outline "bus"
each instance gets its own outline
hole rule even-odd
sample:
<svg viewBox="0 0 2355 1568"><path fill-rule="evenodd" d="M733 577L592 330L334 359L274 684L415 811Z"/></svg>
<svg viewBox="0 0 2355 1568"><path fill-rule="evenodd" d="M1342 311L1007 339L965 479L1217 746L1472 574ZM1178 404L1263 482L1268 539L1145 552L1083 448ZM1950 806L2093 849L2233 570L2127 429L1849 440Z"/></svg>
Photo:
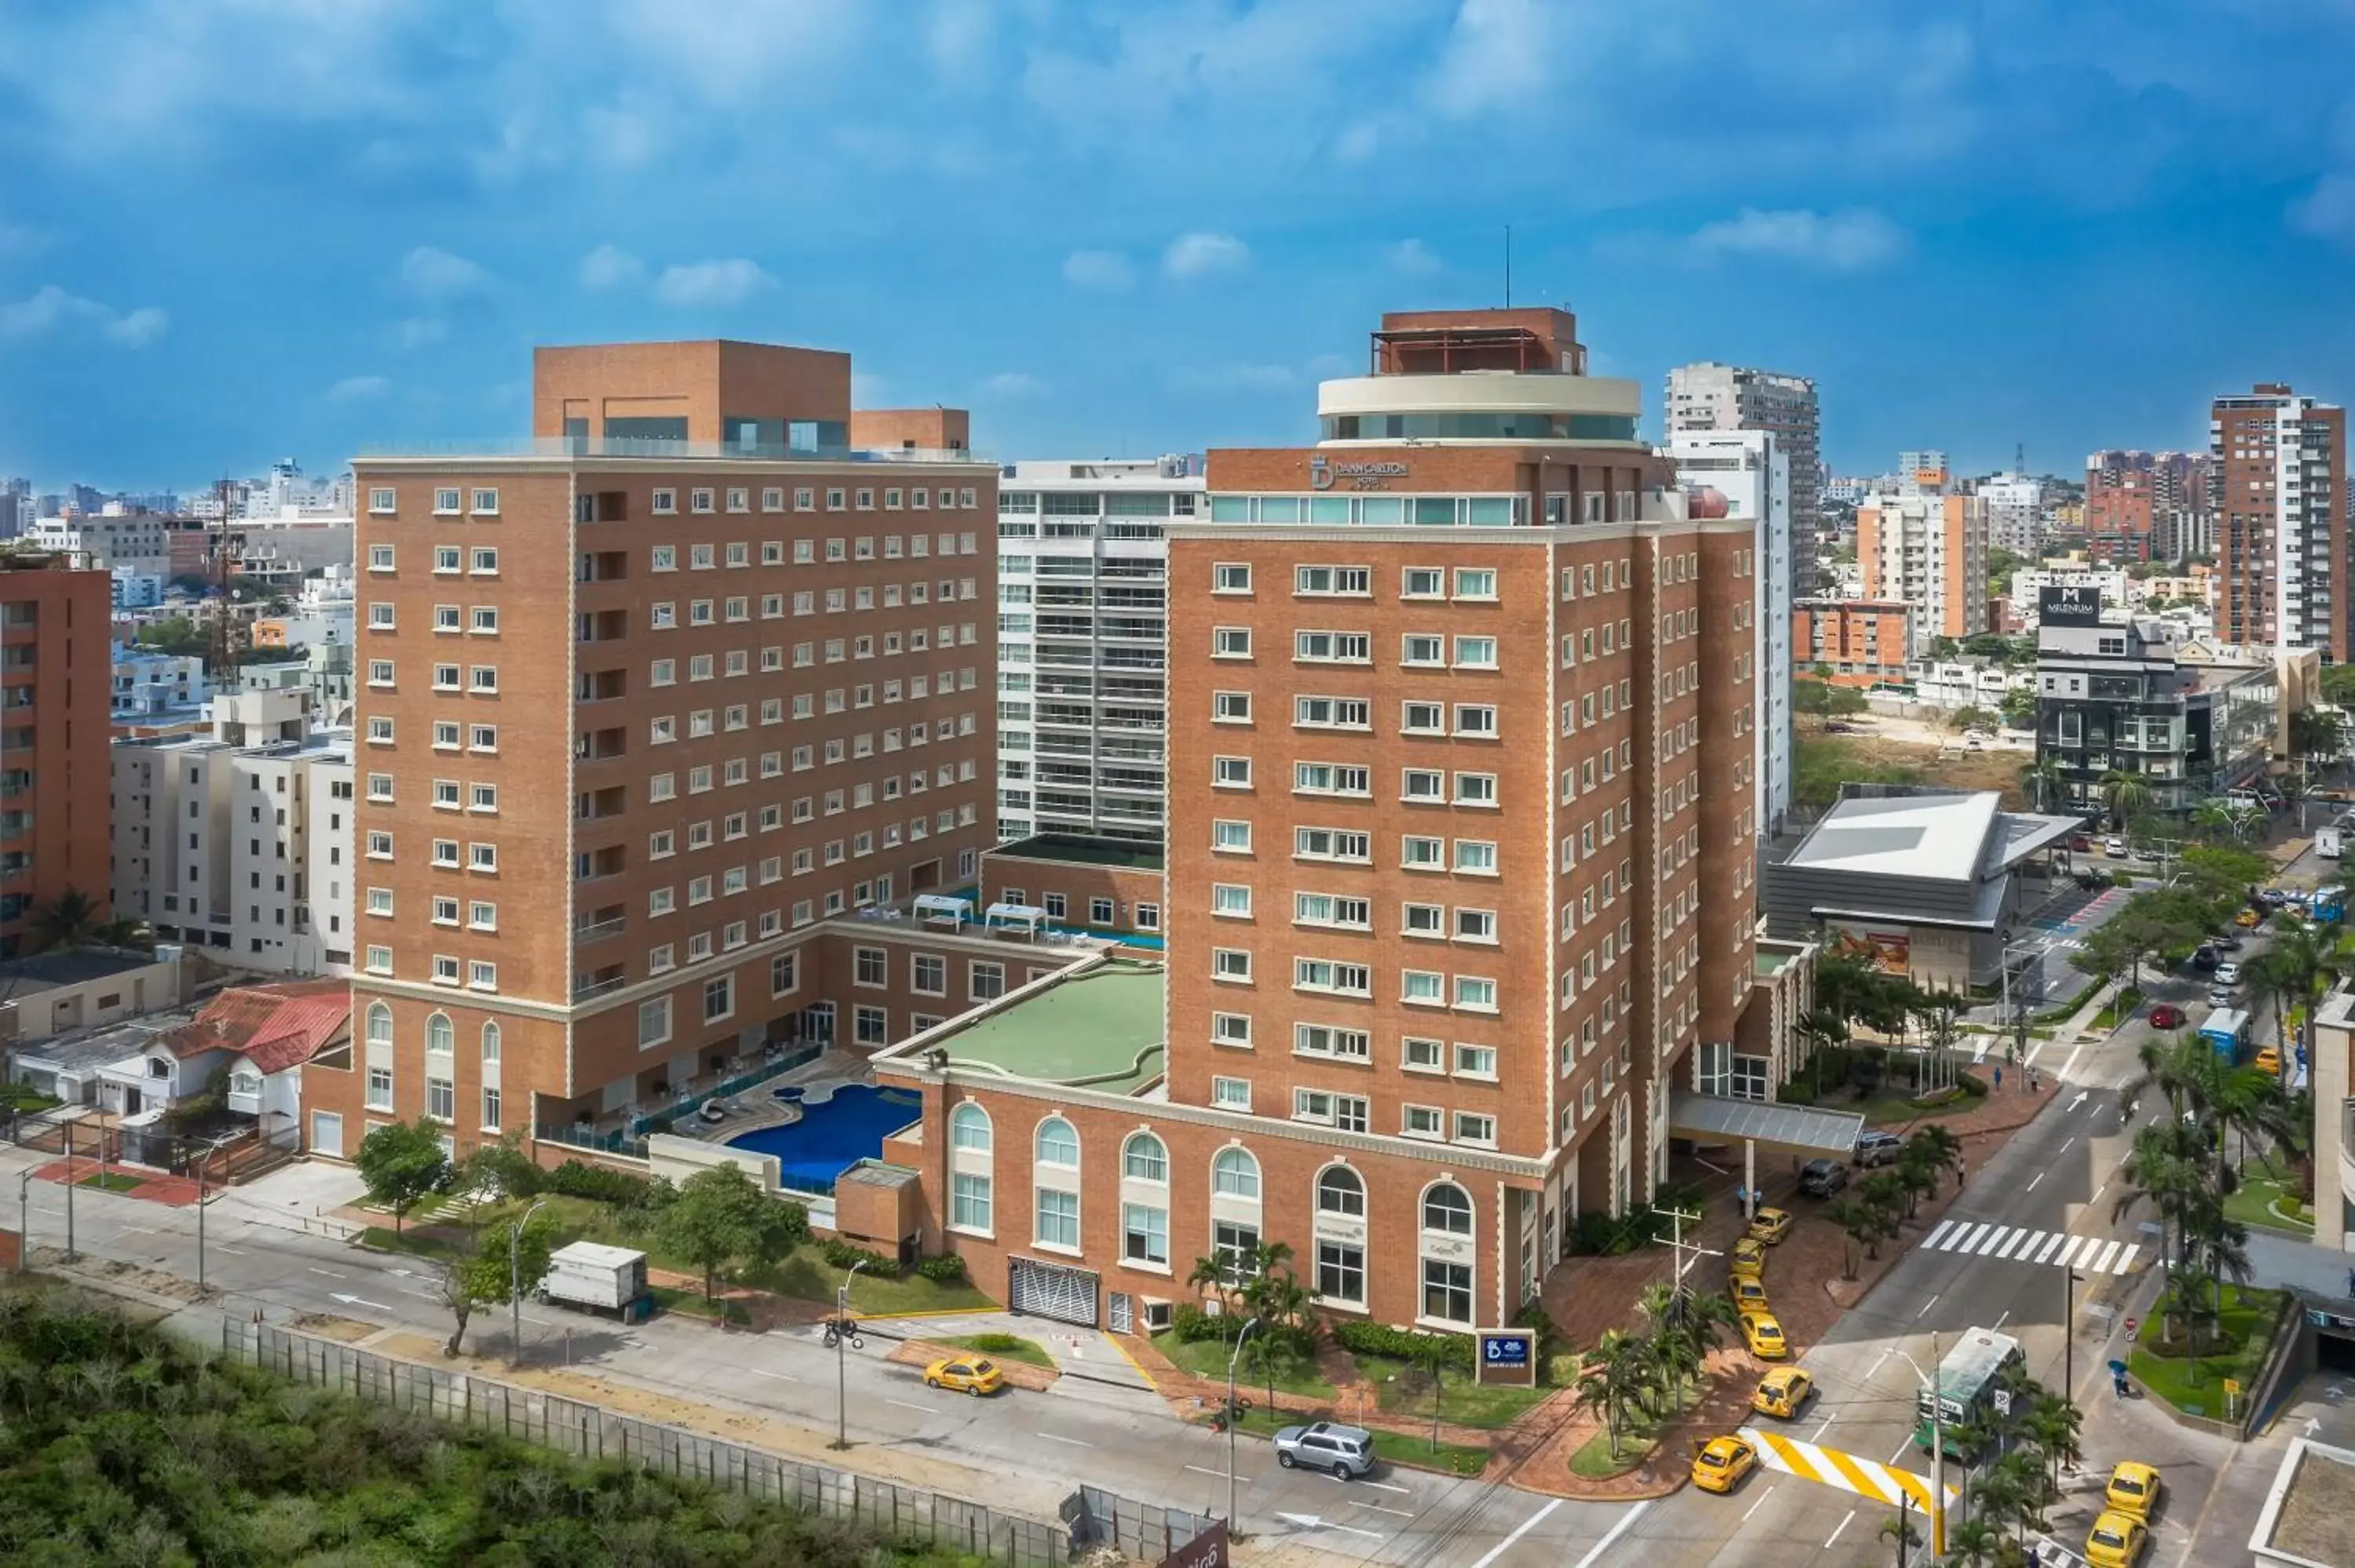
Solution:
<svg viewBox="0 0 2355 1568"><path fill-rule="evenodd" d="M1955 1427L1983 1428L1994 1411L1996 1393L2009 1382L2016 1384L2025 1372L2025 1355L2018 1339L1991 1330L1972 1329L1945 1354L1937 1370L1938 1397L1943 1407L1937 1418L1945 1429L1944 1449L1948 1456L1968 1460L1977 1445L1955 1436ZM1934 1448L1934 1424L1930 1392L1923 1389L1917 1395L1917 1426L1913 1441L1926 1453Z"/></svg>

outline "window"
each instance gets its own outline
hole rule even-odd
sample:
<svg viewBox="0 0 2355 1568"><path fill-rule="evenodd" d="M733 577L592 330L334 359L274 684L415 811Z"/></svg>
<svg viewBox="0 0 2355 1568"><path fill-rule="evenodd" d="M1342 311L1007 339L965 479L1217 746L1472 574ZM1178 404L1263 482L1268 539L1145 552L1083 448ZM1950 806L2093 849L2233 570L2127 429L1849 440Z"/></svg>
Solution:
<svg viewBox="0 0 2355 1568"><path fill-rule="evenodd" d="M1214 1012L1211 1018L1211 1038L1215 1044L1249 1047L1251 1044L1252 1021L1249 1015L1231 1013Z"/></svg>
<svg viewBox="0 0 2355 1568"><path fill-rule="evenodd" d="M1295 567L1295 594L1303 596L1370 597L1370 571L1366 567L1302 566Z"/></svg>
<svg viewBox="0 0 2355 1568"><path fill-rule="evenodd" d="M1247 885L1214 885L1212 888L1212 912L1214 916L1233 918L1248 918L1252 912L1252 888Z"/></svg>
<svg viewBox="0 0 2355 1568"><path fill-rule="evenodd" d="M1458 599L1476 599L1491 600L1497 598L1496 573L1493 569L1455 568L1454 597Z"/></svg>
<svg viewBox="0 0 2355 1568"><path fill-rule="evenodd" d="M1455 940L1491 944L1497 941L1497 918L1495 911L1460 907L1456 909L1453 934Z"/></svg>
<svg viewBox="0 0 2355 1568"><path fill-rule="evenodd" d="M1295 989L1359 996L1370 995L1370 974L1367 966L1308 958L1295 958Z"/></svg>
<svg viewBox="0 0 2355 1568"><path fill-rule="evenodd" d="M1401 705L1401 728L1403 733L1413 735L1445 735L1444 705L1439 703L1410 701Z"/></svg>
<svg viewBox="0 0 2355 1568"><path fill-rule="evenodd" d="M1442 1111L1434 1107L1409 1104L1401 1107L1401 1134L1412 1139L1438 1139L1444 1138L1444 1119Z"/></svg>
<svg viewBox="0 0 2355 1568"><path fill-rule="evenodd" d="M1363 1249L1350 1243L1318 1239L1315 1293L1323 1299L1360 1305L1364 1300L1365 1268Z"/></svg>
<svg viewBox="0 0 2355 1568"><path fill-rule="evenodd" d="M1366 729L1370 727L1370 704L1368 700L1318 695L1302 695L1295 698L1295 726L1301 727Z"/></svg>
<svg viewBox="0 0 2355 1568"><path fill-rule="evenodd" d="M1230 1196L1255 1202L1261 1198L1261 1175L1257 1160L1247 1150L1231 1146L1220 1150L1214 1158L1212 1192L1215 1196Z"/></svg>
<svg viewBox="0 0 2355 1568"><path fill-rule="evenodd" d="M1495 1118L1487 1115L1459 1111L1455 1113L1453 1140L1457 1142L1489 1147L1495 1146Z"/></svg>
<svg viewBox="0 0 2355 1568"><path fill-rule="evenodd" d="M1139 1132L1130 1136L1123 1147L1123 1173L1124 1178L1166 1183L1167 1177L1167 1158L1166 1147L1156 1136L1146 1132Z"/></svg>
<svg viewBox="0 0 2355 1568"><path fill-rule="evenodd" d="M1455 707L1455 733L1459 736L1495 737L1497 733L1497 710L1494 705L1457 704Z"/></svg>
<svg viewBox="0 0 2355 1568"><path fill-rule="evenodd" d="M952 1144L954 1149L989 1154L993 1148L992 1126L986 1109L978 1104L970 1100L959 1103L952 1117Z"/></svg>
<svg viewBox="0 0 2355 1568"><path fill-rule="evenodd" d="M854 949L854 983L861 987L879 988L888 984L888 956L882 948L862 947Z"/></svg>
<svg viewBox="0 0 2355 1568"><path fill-rule="evenodd" d="M952 1205L951 1224L953 1228L986 1234L990 1229L992 1215L991 1177L956 1171L952 1177Z"/></svg>
<svg viewBox="0 0 2355 1568"><path fill-rule="evenodd" d="M1170 1262L1167 1208L1144 1204L1127 1203L1123 1205L1123 1258L1126 1261L1166 1266Z"/></svg>
<svg viewBox="0 0 2355 1568"><path fill-rule="evenodd" d="M1317 630L1295 631L1295 662L1362 663L1370 662L1370 637L1368 633Z"/></svg>
<svg viewBox="0 0 2355 1568"><path fill-rule="evenodd" d="M911 959L911 989L918 994L942 997L946 994L946 959L939 955L919 954Z"/></svg>
<svg viewBox="0 0 2355 1568"><path fill-rule="evenodd" d="M1071 1124L1060 1117L1050 1117L1039 1124L1036 1138L1036 1163L1077 1170L1080 1162L1080 1146L1077 1133Z"/></svg>
<svg viewBox="0 0 2355 1568"><path fill-rule="evenodd" d="M1005 969L1001 963L975 961L970 965L969 979L970 1000L978 1001L993 1000L1005 994Z"/></svg>
<svg viewBox="0 0 2355 1568"><path fill-rule="evenodd" d="M1369 770L1362 766L1303 762L1295 764L1295 792L1360 797L1369 796Z"/></svg>
<svg viewBox="0 0 2355 1568"><path fill-rule="evenodd" d="M1472 1317L1472 1268L1467 1265L1427 1258L1423 1260L1423 1315L1429 1319L1454 1323L1470 1323Z"/></svg>
<svg viewBox="0 0 2355 1568"><path fill-rule="evenodd" d="M1252 1104L1250 1081L1246 1079L1225 1077L1213 1077L1211 1089L1212 1104L1219 1107L1248 1112Z"/></svg>
<svg viewBox="0 0 2355 1568"><path fill-rule="evenodd" d="M1245 949L1214 948L1212 972L1214 980L1235 982L1248 982L1252 977L1252 954Z"/></svg>
<svg viewBox="0 0 2355 1568"><path fill-rule="evenodd" d="M1473 1234L1474 1212L1470 1197L1453 1182L1442 1181L1426 1190L1422 1203L1422 1229L1430 1233L1468 1236Z"/></svg>
<svg viewBox="0 0 2355 1568"><path fill-rule="evenodd" d="M1212 783L1215 788L1241 789L1252 785L1252 758L1222 756L1214 758Z"/></svg>
<svg viewBox="0 0 2355 1568"><path fill-rule="evenodd" d="M1459 1044L1455 1048L1455 1071L1458 1075L1491 1079L1497 1076L1497 1051L1491 1046Z"/></svg>
<svg viewBox="0 0 2355 1568"><path fill-rule="evenodd" d="M1370 1058L1370 1037L1366 1032L1299 1022L1295 1027L1295 1054L1363 1061Z"/></svg>
<svg viewBox="0 0 2355 1568"><path fill-rule="evenodd" d="M1405 634L1401 640L1401 663L1408 666L1438 667L1444 665L1444 641L1437 634Z"/></svg>
<svg viewBox="0 0 2355 1568"><path fill-rule="evenodd" d="M1493 979L1456 976L1455 981L1455 1006L1460 1009L1492 1012L1497 1011L1497 983Z"/></svg>
<svg viewBox="0 0 2355 1568"><path fill-rule="evenodd" d="M1444 1072L1443 1044L1437 1040L1409 1037L1402 1041L1402 1065L1408 1071Z"/></svg>
<svg viewBox="0 0 2355 1568"><path fill-rule="evenodd" d="M1333 829L1303 827L1295 829L1295 858L1363 863L1370 861L1370 836L1367 833Z"/></svg>
<svg viewBox="0 0 2355 1568"><path fill-rule="evenodd" d="M1316 893L1295 892L1295 924L1330 927L1352 929L1370 929L1369 901L1364 898Z"/></svg>
<svg viewBox="0 0 2355 1568"><path fill-rule="evenodd" d="M1221 659L1249 659L1252 654L1252 633L1248 628L1218 627L1213 629L1212 657Z"/></svg>
<svg viewBox="0 0 2355 1568"><path fill-rule="evenodd" d="M1444 999L1443 978L1437 971L1401 970L1401 997L1405 1001L1427 1004L1440 1004Z"/></svg>
<svg viewBox="0 0 2355 1568"><path fill-rule="evenodd" d="M1455 665L1459 668L1493 669L1497 667L1497 642L1495 638L1458 636L1455 640Z"/></svg>
<svg viewBox="0 0 2355 1568"><path fill-rule="evenodd" d="M1401 866L1406 869L1440 869L1444 863L1444 841L1435 837L1408 836L1401 840Z"/></svg>
<svg viewBox="0 0 2355 1568"><path fill-rule="evenodd" d="M707 981L703 989L703 1017L706 1023L722 1020L731 1015L734 1010L733 976L720 976Z"/></svg>
<svg viewBox="0 0 2355 1568"><path fill-rule="evenodd" d="M665 1044L671 1038L671 998L666 995L641 1001L638 1011L638 1045L642 1051Z"/></svg>
<svg viewBox="0 0 2355 1568"><path fill-rule="evenodd" d="M1252 824L1249 821L1232 820L1216 820L1213 823L1213 850L1220 853L1249 853L1252 847Z"/></svg>
<svg viewBox="0 0 2355 1568"><path fill-rule="evenodd" d="M1077 1251L1080 1245L1079 1214L1079 1195L1077 1192L1041 1187L1035 1190L1035 1243L1039 1245Z"/></svg>
<svg viewBox="0 0 2355 1568"><path fill-rule="evenodd" d="M1213 722L1223 724L1248 724L1252 722L1252 701L1250 693L1233 692L1213 692Z"/></svg>
<svg viewBox="0 0 2355 1568"><path fill-rule="evenodd" d="M1497 850L1494 842L1458 839L1455 841L1455 869L1460 873L1477 874L1495 874L1497 869Z"/></svg>
<svg viewBox="0 0 2355 1568"><path fill-rule="evenodd" d="M1464 806L1490 807L1497 804L1497 779L1495 774L1458 772L1455 775L1455 803Z"/></svg>
<svg viewBox="0 0 2355 1568"><path fill-rule="evenodd" d="M1220 563L1213 566L1213 591L1220 594L1249 593L1252 588L1252 567L1247 564Z"/></svg>

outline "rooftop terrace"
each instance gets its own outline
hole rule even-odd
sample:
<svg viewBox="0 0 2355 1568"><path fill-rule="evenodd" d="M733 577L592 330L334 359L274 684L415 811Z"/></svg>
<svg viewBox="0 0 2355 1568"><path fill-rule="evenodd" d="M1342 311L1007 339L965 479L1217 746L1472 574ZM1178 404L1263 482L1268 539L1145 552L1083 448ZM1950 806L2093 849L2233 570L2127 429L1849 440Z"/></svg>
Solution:
<svg viewBox="0 0 2355 1568"><path fill-rule="evenodd" d="M1161 845L1072 834L1046 833L1011 842L987 852L991 856L1159 872L1165 868L1165 852Z"/></svg>
<svg viewBox="0 0 2355 1568"><path fill-rule="evenodd" d="M1164 1011L1165 970L1158 965L1112 959L1082 973L1043 985L1034 995L1016 1000L964 1027L925 1041L923 1050L943 1050L954 1069L1130 1095L1160 1079L1165 1072Z"/></svg>

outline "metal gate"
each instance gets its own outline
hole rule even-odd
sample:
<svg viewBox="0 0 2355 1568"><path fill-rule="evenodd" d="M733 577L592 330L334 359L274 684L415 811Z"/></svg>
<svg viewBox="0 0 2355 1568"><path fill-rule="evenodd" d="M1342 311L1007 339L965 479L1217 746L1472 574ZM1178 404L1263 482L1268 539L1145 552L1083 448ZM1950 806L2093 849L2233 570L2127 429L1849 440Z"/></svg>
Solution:
<svg viewBox="0 0 2355 1568"><path fill-rule="evenodd" d="M1133 1334L1135 1330L1134 1311L1134 1298L1126 1292L1113 1292L1108 1298L1108 1321L1111 1331L1123 1334Z"/></svg>
<svg viewBox="0 0 2355 1568"><path fill-rule="evenodd" d="M1097 1274L1086 1269L1020 1257L1009 1258L1009 1308L1013 1312L1032 1314L1092 1328L1097 1326Z"/></svg>

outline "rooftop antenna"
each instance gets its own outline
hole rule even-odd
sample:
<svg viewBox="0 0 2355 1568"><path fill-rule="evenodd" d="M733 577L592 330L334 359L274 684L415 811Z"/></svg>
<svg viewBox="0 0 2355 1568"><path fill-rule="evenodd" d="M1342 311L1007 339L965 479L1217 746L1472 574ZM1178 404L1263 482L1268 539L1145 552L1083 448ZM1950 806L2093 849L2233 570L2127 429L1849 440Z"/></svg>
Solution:
<svg viewBox="0 0 2355 1568"><path fill-rule="evenodd" d="M1510 224L1504 226L1505 249L1504 253L1505 273L1504 305L1508 311L1511 307L1512 289L1511 270L1512 267L1512 233Z"/></svg>

